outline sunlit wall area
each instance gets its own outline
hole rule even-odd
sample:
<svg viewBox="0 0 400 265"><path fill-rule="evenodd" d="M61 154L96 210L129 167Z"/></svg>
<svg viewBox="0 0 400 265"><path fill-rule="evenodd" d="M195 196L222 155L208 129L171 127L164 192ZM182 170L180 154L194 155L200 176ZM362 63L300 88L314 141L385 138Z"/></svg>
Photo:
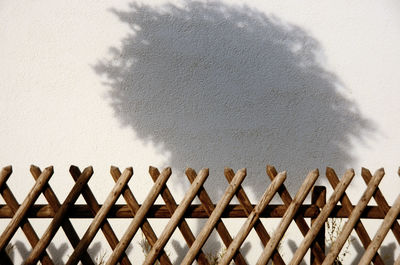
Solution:
<svg viewBox="0 0 400 265"><path fill-rule="evenodd" d="M400 165L400 91L400 4L396 1L333 1L329 2L269 1L103 1L92 2L72 1L7 1L0 2L0 166L12 165L14 172L8 183L20 203L34 182L29 172L29 165L34 164L42 168L53 164L55 173L50 182L62 202L74 182L67 170L72 163L82 168L92 165L95 172L89 184L99 201L103 201L114 183L109 173L109 166L134 167L134 175L129 185L140 202L145 198L152 183L147 171L150 164L160 168L171 166L174 173L169 183L177 199L182 198L189 184L184 175L185 168L210 168L210 176L205 185L214 202L220 198L227 183L223 175L225 165L235 170L246 167L249 173L243 185L255 204L268 183L264 168L268 163L288 172L287 187L294 195L308 171L319 167L321 174L318 184L329 185L324 176L326 166L334 167L341 176L347 168L355 168L356 176L349 190L349 196L355 204L365 186L360 176L362 165L373 171L384 166L386 174L380 186L390 204L394 201L400 186L397 170ZM391 241L385 242L389 253ZM290 254L290 242L286 242ZM181 245L170 252L178 251Z"/></svg>

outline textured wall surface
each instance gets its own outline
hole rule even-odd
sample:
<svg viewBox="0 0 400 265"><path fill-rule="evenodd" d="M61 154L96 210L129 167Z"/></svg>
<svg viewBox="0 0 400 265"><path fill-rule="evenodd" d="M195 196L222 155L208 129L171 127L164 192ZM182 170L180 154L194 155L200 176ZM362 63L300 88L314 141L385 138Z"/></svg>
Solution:
<svg viewBox="0 0 400 265"><path fill-rule="evenodd" d="M319 168L323 174L325 166L334 167L341 175L346 168L353 167L359 175L361 165L374 170L384 165L387 175L381 185L392 203L400 185L396 172L400 162L400 103L400 4L396 1L338 1L332 2L260 1L189 1L117 2L98 1L94 3L75 1L2 1L0 5L0 121L1 167L12 163L15 173L9 182L20 201L33 183L27 167L32 163L43 167L51 164L55 166L55 174L51 182L55 184L57 193L66 196L68 190L62 187L73 185L72 178L67 174L69 165L94 166L95 174L90 184L101 202L114 182L108 174L108 166L134 166L135 173L131 187L141 201L152 183L146 172L149 166L172 166L174 175L169 183L180 197L188 186L183 174L185 167L209 167L211 173L206 185L216 201L227 183L222 174L224 166L249 169L244 186L255 201L267 185L264 166L268 163L288 172L287 186L294 192L310 169ZM354 202L360 195L356 190L364 184L357 177L351 187ZM18 185L22 179L29 185ZM322 177L319 183L327 183Z"/></svg>

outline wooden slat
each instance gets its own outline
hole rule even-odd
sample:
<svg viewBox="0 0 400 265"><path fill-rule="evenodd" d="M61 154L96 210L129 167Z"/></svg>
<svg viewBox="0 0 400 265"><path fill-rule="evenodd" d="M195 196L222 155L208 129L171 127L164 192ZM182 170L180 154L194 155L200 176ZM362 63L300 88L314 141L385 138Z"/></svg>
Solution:
<svg viewBox="0 0 400 265"><path fill-rule="evenodd" d="M307 251L318 234L322 226L324 226L327 219L330 213L341 197L347 188L354 176L354 170L350 168L344 175L332 194L327 204L325 205L316 219L313 225L298 248L297 248L289 265L298 265L303 259Z"/></svg>
<svg viewBox="0 0 400 265"><path fill-rule="evenodd" d="M175 200L166 184L165 186L161 192L161 196L163 199L172 216L178 207ZM185 220L183 219L179 224L178 226L185 240L189 247L191 247L191 246L195 240L195 238L189 226ZM155 183L160 174L158 170L158 169L154 167L150 167L149 169L149 173ZM209 263L205 254L200 250L199 257L198 255L198 260L199 264L205 264L205 265L209 264ZM208 177L208 168L205 173L203 170L202 174L207 174Z"/></svg>
<svg viewBox="0 0 400 265"><path fill-rule="evenodd" d="M80 259L81 255L87 248L93 239L106 217L108 212L121 194L122 190L127 184L133 174L133 170L134 169L130 168L125 169L123 174L116 184L114 186L112 190L106 199L103 205L94 218L85 233L83 237L68 260L66 264L69 265L76 265Z"/></svg>
<svg viewBox="0 0 400 265"><path fill-rule="evenodd" d="M137 201L130 189L128 185L123 189L122 193L122 197L123 196L133 216L136 215L137 211L139 210L140 206ZM151 246L153 246L157 240L157 237L150 224L146 218L144 218L141 227L142 231L150 245ZM168 265L172 264L168 256L163 249L162 251L161 249L161 254L159 259L161 264L162 265ZM121 174L120 170L117 168L113 168L115 169L111 170L111 174L115 182L120 178Z"/></svg>
<svg viewBox="0 0 400 265"><path fill-rule="evenodd" d="M29 193L26 197L21 205L3 232L0 237L0 252L5 250L5 248L18 228L25 216L30 207L32 206L40 194L44 186L49 180L53 173L53 167L47 167L43 172Z"/></svg>
<svg viewBox="0 0 400 265"><path fill-rule="evenodd" d="M33 249L39 241L39 239L31 224L30 223L27 218L24 218L22 222L21 223L21 228ZM13 212L15 214L18 209L19 205L16 199L6 183L5 182L1 188L1 194L2 196ZM44 251L41 259L41 263L44 264L50 264L48 265L54 264L50 258L47 252L48 251ZM2 263L0 262L0 264L4 264Z"/></svg>
<svg viewBox="0 0 400 265"><path fill-rule="evenodd" d="M4 185L12 173L12 166L5 166L7 167L3 167L0 173L0 188Z"/></svg>
<svg viewBox="0 0 400 265"><path fill-rule="evenodd" d="M0 187L1 189L12 173L12 166L5 166L7 167L3 167L0 173ZM13 263L9 257L5 250L1 251L0 252L0 264L8 265L12 265ZM12 211L12 215L14 215L16 211ZM7 200L6 203L8 203Z"/></svg>
<svg viewBox="0 0 400 265"><path fill-rule="evenodd" d="M163 249L165 245L178 225L182 218L186 210L195 197L200 188L203 185L209 174L208 168L203 170L201 170L199 174L189 189L186 193L179 206L174 212L171 218L164 229L159 238L148 254L143 264L144 265L150 265L154 264L154 263L157 258L159 254L161 249Z"/></svg>
<svg viewBox="0 0 400 265"><path fill-rule="evenodd" d="M228 186L223 196L220 200L203 228L200 232L195 241L182 261L181 265L187 265L191 264L209 236L211 232L214 228L226 206L228 205L238 188L244 179L246 175L246 170L241 168L236 174L232 182Z"/></svg>
<svg viewBox="0 0 400 265"><path fill-rule="evenodd" d="M126 249L142 223L148 211L158 196L171 174L171 169L167 168L162 171L160 176L149 192L143 204L137 212L117 246L107 261L106 265L113 265L117 263L121 256L121 255Z"/></svg>
<svg viewBox="0 0 400 265"><path fill-rule="evenodd" d="M303 214L300 214L300 210L301 208L300 206L299 212L294 218L294 220L299 229L303 236L307 234L309 230L309 226L304 218L307 217ZM290 194L286 188L284 184L278 189L278 194L279 194L284 204L288 207L292 203L292 199ZM319 264L321 264L325 257L324 251L322 249L318 242L316 242L311 250L316 260ZM277 173L276 169L272 166L271 165L267 165L266 170L267 175L269 176L272 181L275 177L276 177ZM319 214L319 209L314 213L317 215ZM318 216L314 216L312 217L316 217Z"/></svg>
<svg viewBox="0 0 400 265"><path fill-rule="evenodd" d="M241 185L239 187L236 196L242 207L247 216L248 217L253 210L254 208L244 190ZM257 219L254 225L254 227L264 247L265 247L267 243L270 239L270 237L267 231L262 223L259 219ZM285 263L277 250L275 250L272 257L273 260L275 265L285 265ZM226 169L228 170L225 170L224 174L230 184L234 176L234 171L230 169ZM241 255L239 251L237 255Z"/></svg>
<svg viewBox="0 0 400 265"><path fill-rule="evenodd" d="M51 206L44 204L36 204L31 206L25 218L47 219L55 217ZM83 204L76 204L71 207L67 214L68 218L79 219L91 219L96 215L91 212L89 205ZM107 215L107 219L130 219L134 217L129 206L124 204L114 204ZM282 218L287 208L287 205L269 204L261 214L259 218ZM241 204L229 204L222 214L220 218L247 218L248 215ZM150 218L169 219L171 215L168 209L165 205L153 204L145 217ZM207 219L209 216L201 204L191 204L183 218ZM377 220L385 217L379 207L370 205L365 208L359 219L373 219ZM319 213L319 208L314 205L304 204L300 206L297 215L303 218L316 218ZM336 205L329 218L348 218L350 215L344 207L340 205ZM0 203L0 219L9 219L13 217L13 213L9 206ZM400 214L396 219L400 220ZM252 204L253 209L256 205ZM212 204L214 209L216 205Z"/></svg>
<svg viewBox="0 0 400 265"><path fill-rule="evenodd" d="M390 209L390 207L381 191L378 187L373 196L378 206L382 211L384 215L386 215ZM395 220L391 229L399 245L400 243L400 226L398 222L396 221ZM362 168L361 174L364 180L367 185L372 178L372 176L369 170L365 168Z"/></svg>
<svg viewBox="0 0 400 265"><path fill-rule="evenodd" d="M283 172L278 174L278 175L272 182L265 191L256 207L252 210L245 222L230 245L219 263L221 265L228 265L231 261L234 255L238 250L253 227L258 219L260 214L273 198L278 189L282 184L286 178L286 172Z"/></svg>
<svg viewBox="0 0 400 265"><path fill-rule="evenodd" d="M14 265L13 261L12 261L8 255L5 250L1 252L0 253L0 264L9 265Z"/></svg>
<svg viewBox="0 0 400 265"><path fill-rule="evenodd" d="M314 186L312 189L311 199L311 203L321 209L325 206L326 202L326 187L322 186ZM315 248L316 242L320 246L324 254L325 254L325 225L323 225L319 230L319 231L314 241L311 245L310 262L311 265L319 265L323 262L319 262L315 257L312 250L313 249ZM316 219L317 218L311 218L311 229L315 223Z"/></svg>
<svg viewBox="0 0 400 265"><path fill-rule="evenodd" d="M43 234L39 241L25 261L25 264L29 265L32 264L36 264L44 250L45 250L56 233L60 227L68 210L71 205L73 205L79 196L83 187L89 180L93 173L92 167L89 167L84 170L82 174L74 185L72 189L63 203L56 213L50 224L46 230Z"/></svg>
<svg viewBox="0 0 400 265"><path fill-rule="evenodd" d="M393 205L387 213L380 227L376 233L371 243L368 247L364 254L359 263L361 265L369 265L372 259L379 248L395 220L396 216L400 213L400 194Z"/></svg>
<svg viewBox="0 0 400 265"><path fill-rule="evenodd" d="M362 212L372 196L383 177L384 173L384 169L377 170L362 196L356 206L353 210L349 218L343 227L341 232L333 244L322 265L328 265L332 264L337 257L355 225L359 219Z"/></svg>
<svg viewBox="0 0 400 265"><path fill-rule="evenodd" d="M289 226L299 207L303 202L309 192L317 179L319 175L317 168L309 173L299 189L293 200L289 206L279 225L269 241L265 247L259 259L256 264L259 265L263 265L267 263L271 256L274 250L275 250L284 234Z"/></svg>
<svg viewBox="0 0 400 265"><path fill-rule="evenodd" d="M79 237L68 217L66 216L63 221L61 225L64 232L71 244L75 248L80 241ZM43 194L46 200L47 200L53 211L55 214L60 209L61 205L56 195L48 183L43 187ZM37 180L42 172L39 167L33 165L30 167L30 171L34 179ZM86 251L82 255L82 259L85 265L94 265L94 263ZM70 205L69 208L70 209L72 205ZM68 215L68 212L64 213ZM94 169L89 169L92 171ZM81 175L80 173L78 177Z"/></svg>
<svg viewBox="0 0 400 265"><path fill-rule="evenodd" d="M206 213L209 218L215 208L215 206L203 186L198 193L198 197L201 202L204 209L203 209ZM221 219L217 221L215 227L226 248L230 245L233 240L230 234L223 221ZM194 169L188 168L185 173L187 177L192 184L197 175ZM235 257L235 263L238 265L246 264L245 260L240 251ZM226 168L225 171L230 170L230 173L234 171ZM232 179L228 182L230 183L233 178L235 174L233 173Z"/></svg>
<svg viewBox="0 0 400 265"><path fill-rule="evenodd" d="M355 225L354 228L359 238L365 249L367 249L367 248L371 242L371 241L370 237L361 220L358 220ZM328 180L333 188L335 189L339 182L339 180L335 172L332 168L327 167L326 171L326 175ZM353 210L355 206L353 206L350 200L346 194L347 193L344 193L341 200L342 206L344 210L346 210L348 217L349 217ZM383 259L382 259L378 253L377 253L373 259L374 263L375 264L379 265L383 265L384 263ZM383 215L382 220L384 217Z"/></svg>
<svg viewBox="0 0 400 265"><path fill-rule="evenodd" d="M93 213L94 217L101 208L96 199L89 186L86 184L83 188L81 193L89 208L89 210ZM106 218L103 222L101 229L107 241L113 250L119 241L111 227L109 223ZM75 166L71 166L69 171L74 181L77 181L81 173L80 169ZM124 265L131 265L131 264L125 253L123 253L121 264ZM85 265L87 261L83 258L83 262ZM85 256L85 251L84 253L83 257ZM78 241L76 245L80 242Z"/></svg>

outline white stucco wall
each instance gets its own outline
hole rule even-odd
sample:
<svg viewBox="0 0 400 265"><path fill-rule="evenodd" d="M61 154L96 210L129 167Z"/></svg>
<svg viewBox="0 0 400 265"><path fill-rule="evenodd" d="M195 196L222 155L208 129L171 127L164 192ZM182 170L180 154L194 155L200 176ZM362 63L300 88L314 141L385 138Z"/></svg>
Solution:
<svg viewBox="0 0 400 265"><path fill-rule="evenodd" d="M13 164L14 173L8 183L21 202L33 183L33 178L29 176L29 164L43 167L54 164L55 174L50 182L60 199L64 199L73 183L68 173L69 165L94 166L95 174L89 183L99 200L103 201L114 183L108 173L109 165L134 166L135 174L130 185L139 200L143 200L152 182L146 172L149 165L160 167L171 165L174 173L169 183L179 199L188 185L183 175L185 167L209 167L211 173L206 185L216 201L226 185L222 167L249 168L244 185L254 202L260 196L267 182L264 171L267 163L288 171L287 186L294 192L310 169L317 168L323 173L326 166L332 166L341 174L349 167L354 168L358 175L351 186L350 196L355 203L364 185L359 175L362 165L373 170L385 166L386 175L380 186L391 204L400 188L398 175L400 136L400 91L400 4L396 1L332 1L322 3L318 1L250 1L193 2L178 1L126 2L38 1L4 1L0 2L0 158L1 166ZM327 183L322 176L320 183Z"/></svg>

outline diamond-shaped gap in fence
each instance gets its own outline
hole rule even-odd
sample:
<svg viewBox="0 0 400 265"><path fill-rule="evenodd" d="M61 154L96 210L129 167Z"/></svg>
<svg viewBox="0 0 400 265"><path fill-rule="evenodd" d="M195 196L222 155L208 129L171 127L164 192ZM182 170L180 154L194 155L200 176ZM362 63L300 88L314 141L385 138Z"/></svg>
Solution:
<svg viewBox="0 0 400 265"><path fill-rule="evenodd" d="M400 255L400 250L395 238L394 237L391 233L388 233L388 234L384 239L378 251L383 260L384 260L385 264L393 264L395 263L395 259Z"/></svg>
<svg viewBox="0 0 400 265"><path fill-rule="evenodd" d="M59 229L47 247L46 250L49 255L55 264L65 264L68 258L68 254L73 251L73 247L62 229ZM35 230L37 226L35 223ZM43 220L39 220L37 221L41 221ZM76 227L78 226L73 226Z"/></svg>
<svg viewBox="0 0 400 265"><path fill-rule="evenodd" d="M264 248L264 246L260 239L258 234L257 233L253 228L249 233L248 235L241 245L239 249L239 250L243 255L248 263L249 264L254 264L257 260L257 259L261 254Z"/></svg>
<svg viewBox="0 0 400 265"><path fill-rule="evenodd" d="M7 255L8 255L15 265L16 264L22 264L32 250L32 248L29 242L21 229L18 229L9 244L7 245L6 250Z"/></svg>
<svg viewBox="0 0 400 265"><path fill-rule="evenodd" d="M182 234L179 230L175 230L171 238L168 242L166 246L166 252L168 256L171 260L172 264L180 264L185 256L189 249L189 247L184 238ZM187 219L186 222L187 220L188 225L192 230L196 234L198 222L197 221L199 220L191 219Z"/></svg>
<svg viewBox="0 0 400 265"><path fill-rule="evenodd" d="M202 248L202 250L205 254L210 264L218 264L219 261L226 251L226 247L223 242L216 229L213 229L213 230L208 238L204 244Z"/></svg>
<svg viewBox="0 0 400 265"><path fill-rule="evenodd" d="M107 259L112 252L112 249L108 243L104 235L100 229L96 234L92 241L89 245L87 251L91 257L95 264L104 264ZM110 222L112 228L117 227L118 224L112 223Z"/></svg>

